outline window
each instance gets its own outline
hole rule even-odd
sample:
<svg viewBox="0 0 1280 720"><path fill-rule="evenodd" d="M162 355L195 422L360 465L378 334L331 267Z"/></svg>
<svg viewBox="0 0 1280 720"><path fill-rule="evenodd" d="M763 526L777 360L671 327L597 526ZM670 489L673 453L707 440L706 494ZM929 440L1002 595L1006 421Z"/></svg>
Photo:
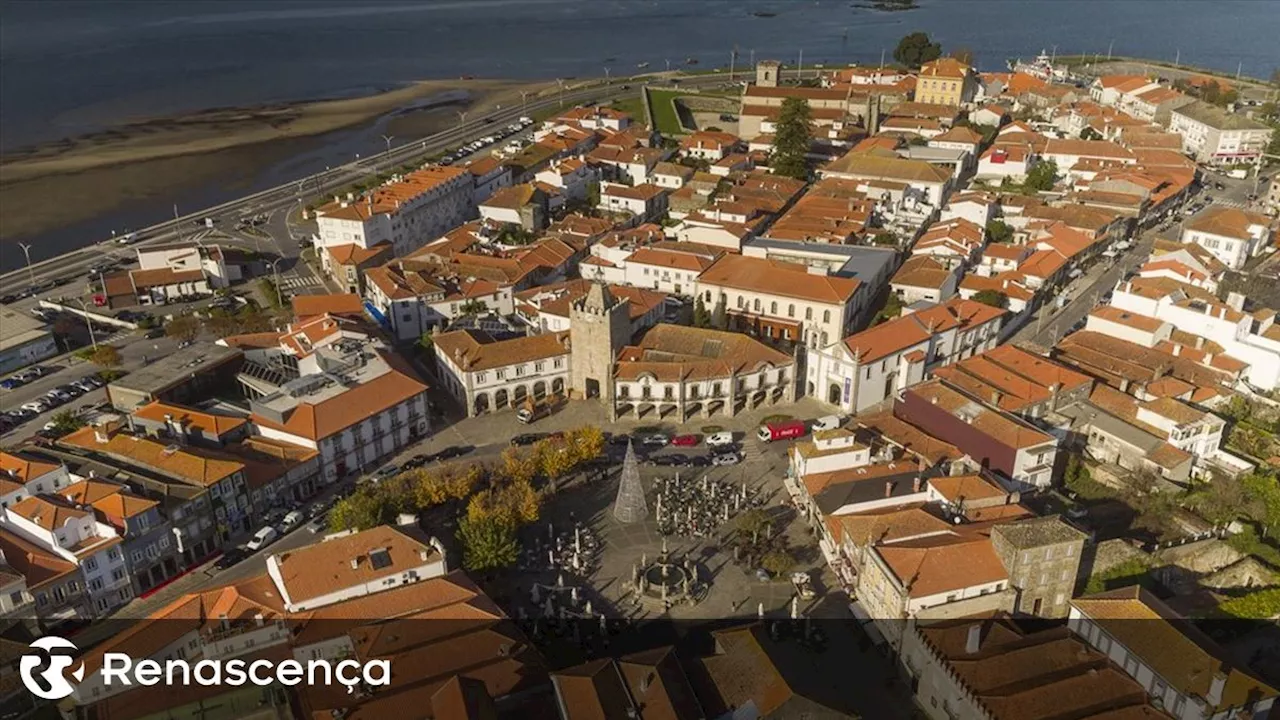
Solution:
<svg viewBox="0 0 1280 720"><path fill-rule="evenodd" d="M810 306L805 309L805 320L810 321L813 319L813 310Z"/></svg>
<svg viewBox="0 0 1280 720"><path fill-rule="evenodd" d="M778 311L778 303L774 300L770 305L770 315L776 315Z"/></svg>
<svg viewBox="0 0 1280 720"><path fill-rule="evenodd" d="M534 368L535 372L539 372L540 373L544 371L545 363L540 361L535 363Z"/></svg>
<svg viewBox="0 0 1280 720"><path fill-rule="evenodd" d="M158 546L162 549L167 549L170 544L169 538L166 536L161 536L158 541Z"/></svg>
<svg viewBox="0 0 1280 720"><path fill-rule="evenodd" d="M96 558L89 558L84 562L85 569L91 572L97 570L97 563Z"/></svg>
<svg viewBox="0 0 1280 720"><path fill-rule="evenodd" d="M88 585L90 591L96 592L102 590L104 584L101 578L94 578Z"/></svg>
<svg viewBox="0 0 1280 720"><path fill-rule="evenodd" d="M476 374L476 383L483 383L487 381L487 372L480 372Z"/></svg>
<svg viewBox="0 0 1280 720"><path fill-rule="evenodd" d="M759 312L761 311L761 301L757 298L753 300L752 307L754 311Z"/></svg>
<svg viewBox="0 0 1280 720"><path fill-rule="evenodd" d="M132 561L135 563L140 563L143 559L143 553L137 550L133 550L131 554Z"/></svg>
<svg viewBox="0 0 1280 720"><path fill-rule="evenodd" d="M787 314L788 317L795 317L795 304L789 304Z"/></svg>
<svg viewBox="0 0 1280 720"><path fill-rule="evenodd" d="M117 548L113 548L108 551L108 559L112 561L117 561L121 559L121 551Z"/></svg>
<svg viewBox="0 0 1280 720"><path fill-rule="evenodd" d="M562 368L563 360L560 358L556 358L553 362L553 367L557 369Z"/></svg>
<svg viewBox="0 0 1280 720"><path fill-rule="evenodd" d="M112 580L118 582L123 579L125 574L123 570L118 568L112 572Z"/></svg>
<svg viewBox="0 0 1280 720"><path fill-rule="evenodd" d="M506 375L505 369L499 369L495 371L496 378L500 380L505 379Z"/></svg>
<svg viewBox="0 0 1280 720"><path fill-rule="evenodd" d="M23 593L20 591L11 593L10 598L11 603L16 606L22 604L23 600Z"/></svg>
<svg viewBox="0 0 1280 720"><path fill-rule="evenodd" d="M518 365L515 369L515 375L518 377L525 375L525 365Z"/></svg>
<svg viewBox="0 0 1280 720"><path fill-rule="evenodd" d="M826 323L830 322L830 316L831 318L830 310L823 310L823 318L822 322Z"/></svg>

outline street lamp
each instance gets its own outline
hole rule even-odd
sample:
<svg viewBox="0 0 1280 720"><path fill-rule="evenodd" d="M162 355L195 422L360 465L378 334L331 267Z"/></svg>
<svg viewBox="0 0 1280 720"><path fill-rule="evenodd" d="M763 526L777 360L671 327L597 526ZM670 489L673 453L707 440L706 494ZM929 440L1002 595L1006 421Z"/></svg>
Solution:
<svg viewBox="0 0 1280 720"><path fill-rule="evenodd" d="M18 242L18 244L23 251L26 259L26 263L29 275L29 280L30 284L34 289L35 283L34 274L29 253L32 246L24 243Z"/></svg>
<svg viewBox="0 0 1280 720"><path fill-rule="evenodd" d="M564 102L563 96L564 92L564 80L561 78L557 78L556 81L559 87L559 104L560 108L563 108Z"/></svg>
<svg viewBox="0 0 1280 720"><path fill-rule="evenodd" d="M606 75L606 85L609 85L611 82L611 70L609 66L604 66L604 71Z"/></svg>
<svg viewBox="0 0 1280 720"><path fill-rule="evenodd" d="M386 150L389 154L391 147L391 142L395 137L391 135L382 135L381 137L383 138L386 144Z"/></svg>
<svg viewBox="0 0 1280 720"><path fill-rule="evenodd" d="M277 304L282 307L283 305L282 294L278 270L278 263L285 259L284 257L280 257L271 263L277 295Z"/></svg>
<svg viewBox="0 0 1280 720"><path fill-rule="evenodd" d="M76 302L81 306L88 330L91 341L92 348L96 351L98 347L96 343L96 338L86 305L82 298L72 298L72 300Z"/></svg>
<svg viewBox="0 0 1280 720"><path fill-rule="evenodd" d="M528 91L523 91L520 93L522 100L522 114L527 114L527 101Z"/></svg>
<svg viewBox="0 0 1280 720"><path fill-rule="evenodd" d="M465 124L465 120L467 113L466 111L459 110L455 113L459 116L459 127Z"/></svg>

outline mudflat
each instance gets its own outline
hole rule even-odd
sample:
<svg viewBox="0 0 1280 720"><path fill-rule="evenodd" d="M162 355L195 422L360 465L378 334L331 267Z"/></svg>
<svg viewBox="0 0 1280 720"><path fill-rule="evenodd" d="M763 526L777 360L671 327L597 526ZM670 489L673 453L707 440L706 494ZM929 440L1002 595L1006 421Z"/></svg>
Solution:
<svg viewBox="0 0 1280 720"><path fill-rule="evenodd" d="M478 114L521 102L521 91L533 97L552 91L556 84L484 79L426 80L384 93L364 97L248 108L211 109L183 116L143 119L89 135L46 144L8 155L0 163L0 206L10 209L0 217L0 239L30 236L92 219L127 202L172 197L173 191L221 181L234 184L236 175L246 182L269 164L282 161L326 133L358 126L405 108L405 113L391 119L392 133L403 130L405 139L434 133L458 121L454 109ZM415 105L448 92L460 99L448 109L416 110Z"/></svg>

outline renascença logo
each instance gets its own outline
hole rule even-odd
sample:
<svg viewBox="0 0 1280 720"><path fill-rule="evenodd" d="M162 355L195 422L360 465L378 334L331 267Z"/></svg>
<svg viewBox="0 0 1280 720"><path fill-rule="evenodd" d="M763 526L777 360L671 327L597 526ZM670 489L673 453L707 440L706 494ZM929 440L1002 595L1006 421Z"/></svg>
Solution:
<svg viewBox="0 0 1280 720"><path fill-rule="evenodd" d="M78 648L68 640L55 636L44 636L31 643L30 648L42 652L36 653L27 653L21 656L19 670L24 686L37 697L49 700L59 700L72 694L74 687L66 678L65 671L73 665L72 653L76 652ZM71 674L78 683L83 680L84 666L80 664ZM54 654L54 650L64 650L68 652Z"/></svg>
<svg viewBox="0 0 1280 720"><path fill-rule="evenodd" d="M248 684L265 687L278 683L292 687L305 681L308 686L327 686L336 683L346 687L349 694L360 686L385 686L391 683L390 660L377 659L364 662L348 659L332 662L326 659L273 661L264 659L248 661L240 659L221 660L205 659L192 663L179 659L170 659L162 662L150 659L136 660L124 653L108 652L102 655L101 680L103 688L164 685L171 686L217 686L236 687ZM30 648L43 652L24 654L19 662L23 684L38 698L57 700L70 696L76 690L63 673L74 663L69 654L78 650L74 644L60 637L45 636L32 643ZM83 682L85 670L82 663L71 674L78 683ZM54 649L68 652L53 654Z"/></svg>

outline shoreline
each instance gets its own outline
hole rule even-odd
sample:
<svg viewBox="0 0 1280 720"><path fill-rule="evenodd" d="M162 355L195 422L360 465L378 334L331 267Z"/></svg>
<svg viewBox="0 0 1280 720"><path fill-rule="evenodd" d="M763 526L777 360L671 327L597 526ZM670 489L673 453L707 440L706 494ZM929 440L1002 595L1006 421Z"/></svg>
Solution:
<svg viewBox="0 0 1280 720"><path fill-rule="evenodd" d="M139 204L171 202L175 195L246 186L281 163L325 150L317 141L339 133L359 134L384 123L406 141L442 130L457 120L452 110L465 107L468 112L485 112L499 105L519 103L522 90L538 97L557 85L553 82L449 79L425 81L368 96L243 108L214 108L181 116L149 118L74 138L42 144L0 157L0 204L24 211L7 213L0 220L0 241L29 240L43 244L58 234ZM72 248L56 247L55 254Z"/></svg>

